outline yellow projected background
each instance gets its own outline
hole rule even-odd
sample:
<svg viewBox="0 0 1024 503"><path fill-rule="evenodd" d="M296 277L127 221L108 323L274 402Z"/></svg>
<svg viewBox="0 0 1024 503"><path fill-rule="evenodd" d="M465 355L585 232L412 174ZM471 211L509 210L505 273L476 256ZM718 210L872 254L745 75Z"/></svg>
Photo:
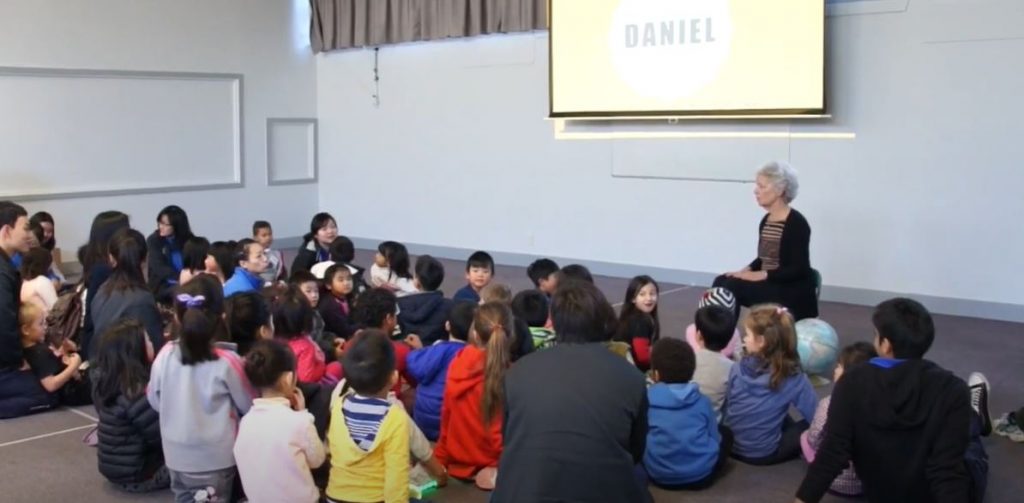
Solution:
<svg viewBox="0 0 1024 503"><path fill-rule="evenodd" d="M824 108L824 0L551 0L551 111L556 117L590 113L626 115L642 115L660 112L780 114L821 113Z"/></svg>

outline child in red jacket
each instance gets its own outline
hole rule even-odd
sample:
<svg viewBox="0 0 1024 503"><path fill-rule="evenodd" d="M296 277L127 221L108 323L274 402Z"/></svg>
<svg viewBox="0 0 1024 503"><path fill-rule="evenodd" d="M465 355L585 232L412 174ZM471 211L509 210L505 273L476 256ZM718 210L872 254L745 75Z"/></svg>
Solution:
<svg viewBox="0 0 1024 503"><path fill-rule="evenodd" d="M448 369L442 409L440 435L434 454L454 478L468 479L476 476L477 486L486 489L493 489L502 448L502 419L503 379L510 360L509 340L513 332L512 313L507 305L494 302L481 305L475 316L468 344L452 361Z"/></svg>

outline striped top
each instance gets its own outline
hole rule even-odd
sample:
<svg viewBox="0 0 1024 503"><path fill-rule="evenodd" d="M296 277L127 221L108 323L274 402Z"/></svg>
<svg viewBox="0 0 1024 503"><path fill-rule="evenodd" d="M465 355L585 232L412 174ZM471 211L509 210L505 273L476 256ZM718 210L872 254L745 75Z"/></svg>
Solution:
<svg viewBox="0 0 1024 503"><path fill-rule="evenodd" d="M761 261L761 270L766 271L773 271L778 269L780 265L780 259L781 241L785 226L785 221L777 222L768 221L765 224L761 231L758 249L759 257Z"/></svg>
<svg viewBox="0 0 1024 503"><path fill-rule="evenodd" d="M390 406L389 402L385 399L365 397L355 394L346 398L341 406L346 426L354 443L364 451L370 451Z"/></svg>

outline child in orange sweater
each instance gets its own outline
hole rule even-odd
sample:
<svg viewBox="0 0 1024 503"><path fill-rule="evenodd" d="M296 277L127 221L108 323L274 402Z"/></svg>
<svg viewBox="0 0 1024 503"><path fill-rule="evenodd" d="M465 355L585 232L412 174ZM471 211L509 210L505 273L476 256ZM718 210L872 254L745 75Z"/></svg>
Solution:
<svg viewBox="0 0 1024 503"><path fill-rule="evenodd" d="M448 369L442 409L440 435L434 454L453 477L464 479L476 477L477 486L488 490L493 489L502 448L502 419L503 379L510 360L509 339L513 332L512 313L506 305L492 302L481 305L475 316L468 344L452 361Z"/></svg>

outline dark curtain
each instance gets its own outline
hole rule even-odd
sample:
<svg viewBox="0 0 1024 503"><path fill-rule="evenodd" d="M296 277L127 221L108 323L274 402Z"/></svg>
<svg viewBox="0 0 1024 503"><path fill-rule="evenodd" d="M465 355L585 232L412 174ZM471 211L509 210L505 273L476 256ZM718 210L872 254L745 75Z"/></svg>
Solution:
<svg viewBox="0 0 1024 503"><path fill-rule="evenodd" d="M547 29L547 0L310 0L312 9L310 36L313 52L323 52L356 47L385 45L416 41L475 36L484 34L520 32Z"/></svg>

